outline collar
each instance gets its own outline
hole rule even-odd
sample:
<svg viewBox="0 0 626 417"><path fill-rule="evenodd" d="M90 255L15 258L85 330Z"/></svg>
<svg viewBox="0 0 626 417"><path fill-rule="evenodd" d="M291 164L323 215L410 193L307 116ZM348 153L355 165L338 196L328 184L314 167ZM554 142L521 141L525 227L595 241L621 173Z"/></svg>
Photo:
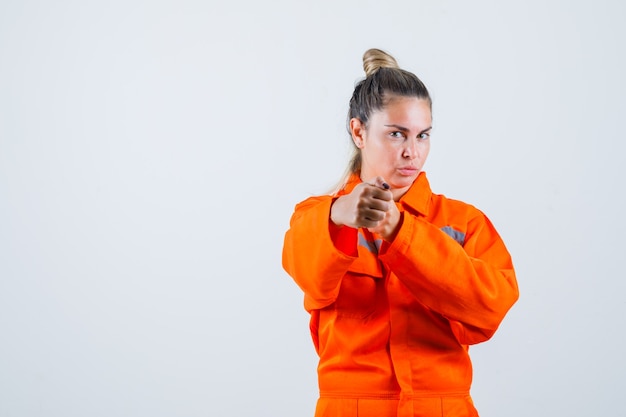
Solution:
<svg viewBox="0 0 626 417"><path fill-rule="evenodd" d="M428 215L429 205L431 200L432 192L425 172L422 171L407 191L401 198L399 202L406 208L407 207L424 215ZM361 178L356 174L351 174L343 189L337 195L344 195L349 193L353 190L355 186L362 182Z"/></svg>

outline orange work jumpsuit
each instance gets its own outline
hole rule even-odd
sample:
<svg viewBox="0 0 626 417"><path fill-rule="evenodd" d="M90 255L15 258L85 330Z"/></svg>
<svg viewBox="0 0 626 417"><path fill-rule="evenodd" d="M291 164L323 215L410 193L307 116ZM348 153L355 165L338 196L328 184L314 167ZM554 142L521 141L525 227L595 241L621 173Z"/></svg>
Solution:
<svg viewBox="0 0 626 417"><path fill-rule="evenodd" d="M330 207L336 196L311 197L297 205L284 240L283 266L304 293L304 307L311 314L310 329L315 348L319 356L318 379L320 393L315 416L350 417L478 416L469 394L472 377L468 346L489 340L519 295L511 258L499 235L484 214L471 205L432 193L426 175L422 172L397 204L401 214L399 229L393 241L388 243L367 230L336 226L330 220ZM349 193L361 180L353 175L338 196Z"/></svg>

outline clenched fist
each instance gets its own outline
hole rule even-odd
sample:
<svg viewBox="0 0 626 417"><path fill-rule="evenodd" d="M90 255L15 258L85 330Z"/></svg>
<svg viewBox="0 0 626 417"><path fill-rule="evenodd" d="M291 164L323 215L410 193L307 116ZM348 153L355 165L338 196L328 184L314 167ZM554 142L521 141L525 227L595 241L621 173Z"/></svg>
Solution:
<svg viewBox="0 0 626 417"><path fill-rule="evenodd" d="M381 235L385 240L389 241L393 239L400 220L400 213L393 199L392 193L383 178L377 176L374 180L360 183L348 194L338 198L331 207L330 217L332 222L339 226L343 225L355 228L367 228L372 232Z"/></svg>

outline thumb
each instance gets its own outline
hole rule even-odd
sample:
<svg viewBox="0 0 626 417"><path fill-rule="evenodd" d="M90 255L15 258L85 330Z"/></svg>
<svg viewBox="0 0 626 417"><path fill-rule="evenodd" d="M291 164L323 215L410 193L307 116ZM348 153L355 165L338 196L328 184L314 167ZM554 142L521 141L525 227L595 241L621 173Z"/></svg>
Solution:
<svg viewBox="0 0 626 417"><path fill-rule="evenodd" d="M374 185L385 190L389 190L390 188L389 184L385 181L383 177L378 176L374 179L373 184Z"/></svg>

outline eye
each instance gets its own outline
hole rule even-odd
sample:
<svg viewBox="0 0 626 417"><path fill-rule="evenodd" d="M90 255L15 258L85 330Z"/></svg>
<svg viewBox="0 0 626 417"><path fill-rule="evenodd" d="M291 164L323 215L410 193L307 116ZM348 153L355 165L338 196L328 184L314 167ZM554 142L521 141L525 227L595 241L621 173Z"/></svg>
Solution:
<svg viewBox="0 0 626 417"><path fill-rule="evenodd" d="M422 133L418 136L418 140L425 141L423 140L428 140L430 137L430 133Z"/></svg>
<svg viewBox="0 0 626 417"><path fill-rule="evenodd" d="M400 131L394 131L389 133L392 138L400 139L404 139L405 137L404 133Z"/></svg>

